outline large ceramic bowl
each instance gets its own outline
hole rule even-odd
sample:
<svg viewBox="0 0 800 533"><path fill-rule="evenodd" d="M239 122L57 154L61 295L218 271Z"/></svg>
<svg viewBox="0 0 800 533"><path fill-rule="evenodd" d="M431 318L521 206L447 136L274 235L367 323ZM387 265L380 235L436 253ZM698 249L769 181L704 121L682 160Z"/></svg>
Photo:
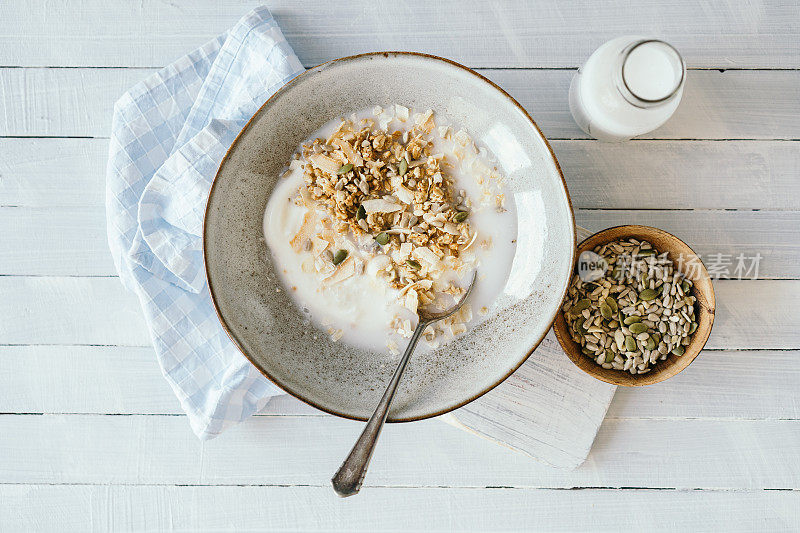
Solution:
<svg viewBox="0 0 800 533"><path fill-rule="evenodd" d="M262 214L281 170L299 144L329 120L370 106L397 103L418 109L433 109L467 130L476 141L492 149L508 178L507 194L516 203L518 236L511 272L492 312L466 334L438 349L414 354L393 403L389 421L410 421L442 414L473 400L502 382L525 361L551 326L567 286L574 259L575 231L571 205L559 166L546 140L527 112L504 91L475 72L453 62L428 55L394 52L367 54L339 59L311 69L282 88L255 114L236 139L221 164L208 201L204 232L206 269L210 291L221 321L234 343L258 369L287 392L327 412L349 418L366 419L373 411L396 365L385 355L329 341L328 335L314 330L284 291L275 291L281 286L263 238Z"/></svg>

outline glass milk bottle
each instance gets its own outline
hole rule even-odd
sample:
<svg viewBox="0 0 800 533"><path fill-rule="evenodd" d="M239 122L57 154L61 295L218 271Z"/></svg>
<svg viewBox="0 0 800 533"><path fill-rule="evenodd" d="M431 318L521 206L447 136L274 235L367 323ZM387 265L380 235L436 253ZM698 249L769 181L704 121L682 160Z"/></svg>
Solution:
<svg viewBox="0 0 800 533"><path fill-rule="evenodd" d="M614 39L600 46L579 69L571 83L569 97L570 109L576 122L587 134L602 141L617 142L650 132L665 123L676 109L682 96L686 72L685 64L676 49L667 43L656 39L627 36Z"/></svg>

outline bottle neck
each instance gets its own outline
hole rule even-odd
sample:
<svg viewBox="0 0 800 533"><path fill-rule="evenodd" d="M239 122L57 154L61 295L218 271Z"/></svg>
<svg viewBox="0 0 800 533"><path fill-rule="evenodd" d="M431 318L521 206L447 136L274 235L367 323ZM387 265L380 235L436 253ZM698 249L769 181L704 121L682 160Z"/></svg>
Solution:
<svg viewBox="0 0 800 533"><path fill-rule="evenodd" d="M686 67L683 59L677 50L666 42L655 39L637 40L625 47L620 53L613 68L614 83L618 91L627 102L636 107L646 109L662 106L676 98L684 84Z"/></svg>

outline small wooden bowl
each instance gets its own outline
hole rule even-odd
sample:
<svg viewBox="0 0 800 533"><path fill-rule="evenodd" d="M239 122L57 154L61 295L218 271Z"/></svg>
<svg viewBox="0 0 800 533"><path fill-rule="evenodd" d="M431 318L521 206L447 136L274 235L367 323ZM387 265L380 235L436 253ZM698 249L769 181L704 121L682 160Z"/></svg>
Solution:
<svg viewBox="0 0 800 533"><path fill-rule="evenodd" d="M634 375L624 371L603 368L581 352L580 345L572 340L563 311L559 311L554 322L554 332L562 347L572 362L588 374L602 381L623 386L640 386L649 385L663 381L677 374L687 367L699 354L706 343L711 331L715 313L715 297L711 280L704 265L690 247L676 237L662 230L647 226L633 225L624 225L610 228L594 234L579 244L576 257L583 252L613 241L633 238L650 242L659 253L667 252L669 259L673 261L677 269L693 282L692 294L696 297L695 310L698 326L682 356L671 355L665 360L660 360L651 367L651 372ZM677 257L682 257L682 261L677 261Z"/></svg>

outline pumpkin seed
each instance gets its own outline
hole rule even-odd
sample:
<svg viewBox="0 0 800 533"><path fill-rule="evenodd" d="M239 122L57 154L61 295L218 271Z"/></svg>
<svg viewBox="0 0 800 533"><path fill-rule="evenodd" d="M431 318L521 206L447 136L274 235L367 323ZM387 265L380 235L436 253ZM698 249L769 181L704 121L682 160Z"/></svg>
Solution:
<svg viewBox="0 0 800 533"><path fill-rule="evenodd" d="M591 304L590 300L586 298L585 298L578 301L573 308L576 311L582 311L589 308Z"/></svg>
<svg viewBox="0 0 800 533"><path fill-rule="evenodd" d="M341 175L345 174L353 169L353 164L351 163L347 163L349 164L342 165L337 172L337 175Z"/></svg>
<svg viewBox="0 0 800 533"><path fill-rule="evenodd" d="M414 260L406 260L406 265L414 270L419 270L421 267L420 263Z"/></svg>
<svg viewBox="0 0 800 533"><path fill-rule="evenodd" d="M332 262L333 262L333 265L338 265L343 261L344 261L348 254L348 250L340 249L334 254Z"/></svg>
<svg viewBox="0 0 800 533"><path fill-rule="evenodd" d="M656 290L652 289L646 289L639 293L639 298L643 301L650 301L656 298L658 294Z"/></svg>
<svg viewBox="0 0 800 533"><path fill-rule="evenodd" d="M365 219L367 215L366 214L365 208L361 205L360 205L357 211L356 216L356 220L360 220Z"/></svg>
<svg viewBox="0 0 800 533"><path fill-rule="evenodd" d="M636 350L637 349L637 345L635 339L631 336L626 336L625 339L625 345L626 351L627 351L631 352Z"/></svg>
<svg viewBox="0 0 800 533"><path fill-rule="evenodd" d="M584 346L581 350L583 354L587 355L588 356L592 356L592 351L585 347Z"/></svg>
<svg viewBox="0 0 800 533"><path fill-rule="evenodd" d="M691 339L691 334L698 330L695 306L696 299L690 294L693 284L679 272L671 261L648 242L634 239L627 239L595 247L593 251L604 257L610 269L606 277L594 282L584 282L576 275L569 292L570 301L564 306L570 310L565 315L572 329L569 334L583 348L583 352L599 365L636 374L648 373L658 361L666 359L671 352L677 355L683 354ZM666 263L653 264L654 257L663 258Z"/></svg>
<svg viewBox="0 0 800 533"><path fill-rule="evenodd" d="M468 218L469 214L467 211L459 211L453 218L454 223L459 223L463 222Z"/></svg>
<svg viewBox="0 0 800 533"><path fill-rule="evenodd" d="M384 245L388 244L389 240L389 236L387 232L382 232L375 237L375 241L380 245Z"/></svg>
<svg viewBox="0 0 800 533"><path fill-rule="evenodd" d="M407 172L408 168L408 163L406 159L402 158L399 165L399 174L400 176L404 176Z"/></svg>

